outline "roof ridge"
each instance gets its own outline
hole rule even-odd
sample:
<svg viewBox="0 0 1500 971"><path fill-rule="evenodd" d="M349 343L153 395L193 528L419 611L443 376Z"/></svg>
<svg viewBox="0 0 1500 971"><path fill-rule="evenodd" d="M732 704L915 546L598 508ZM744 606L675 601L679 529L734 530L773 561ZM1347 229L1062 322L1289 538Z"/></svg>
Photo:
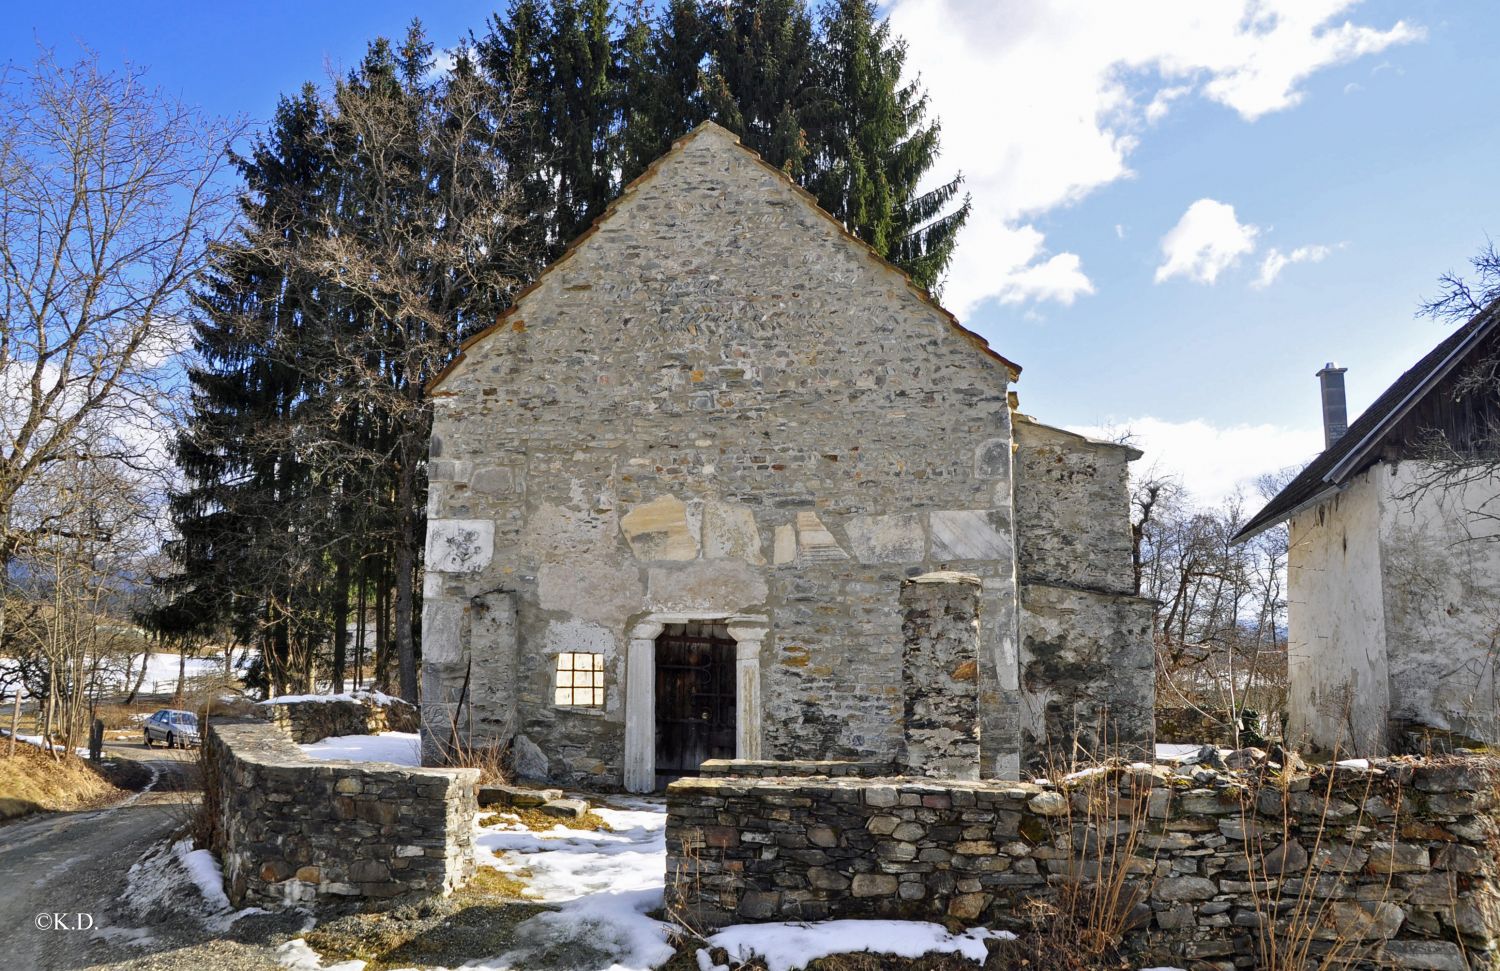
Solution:
<svg viewBox="0 0 1500 971"><path fill-rule="evenodd" d="M1330 491L1342 488L1347 481L1367 466L1371 451L1413 404L1424 399L1464 356L1472 343L1482 339L1500 320L1500 298L1495 299L1470 317L1397 377L1351 424L1340 439L1320 452L1231 538L1236 542L1246 540L1324 498Z"/></svg>

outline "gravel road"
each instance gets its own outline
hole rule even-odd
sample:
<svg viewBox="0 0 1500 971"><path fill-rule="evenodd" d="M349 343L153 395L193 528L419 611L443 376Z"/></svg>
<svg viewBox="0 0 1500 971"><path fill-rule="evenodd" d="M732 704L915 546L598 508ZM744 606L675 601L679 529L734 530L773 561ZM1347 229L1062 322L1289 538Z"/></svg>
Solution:
<svg viewBox="0 0 1500 971"><path fill-rule="evenodd" d="M121 968L157 971L202 971L221 969L277 969L270 944L286 939L298 919L271 916L241 919L226 936L209 933L195 917L167 912L142 916L128 914L119 904L129 869L150 846L183 827L197 799L196 753L145 747L138 743L111 743L106 754L139 760L155 773L151 788L111 808L27 817L0 829L0 967L22 971L62 971L66 969Z"/></svg>

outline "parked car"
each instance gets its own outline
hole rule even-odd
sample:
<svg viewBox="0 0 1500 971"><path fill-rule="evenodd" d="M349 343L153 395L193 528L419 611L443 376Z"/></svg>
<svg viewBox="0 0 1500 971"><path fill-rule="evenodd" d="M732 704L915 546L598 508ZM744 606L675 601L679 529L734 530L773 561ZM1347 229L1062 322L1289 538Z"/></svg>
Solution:
<svg viewBox="0 0 1500 971"><path fill-rule="evenodd" d="M143 724L144 745L149 748L157 741L163 741L169 748L178 747L197 747L201 741L197 716L189 711L162 709L154 713Z"/></svg>

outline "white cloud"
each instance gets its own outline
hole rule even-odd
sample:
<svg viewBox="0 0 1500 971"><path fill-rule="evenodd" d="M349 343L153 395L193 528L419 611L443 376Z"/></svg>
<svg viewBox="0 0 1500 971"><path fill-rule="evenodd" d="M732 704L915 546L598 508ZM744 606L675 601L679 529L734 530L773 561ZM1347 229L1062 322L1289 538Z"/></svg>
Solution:
<svg viewBox="0 0 1500 971"><path fill-rule="evenodd" d="M1259 275L1251 285L1256 288L1267 288L1279 275L1284 268L1291 264L1307 262L1315 263L1320 262L1332 252L1334 247L1323 245L1309 245L1295 248L1289 253L1285 253L1274 247L1268 251L1261 264Z"/></svg>
<svg viewBox="0 0 1500 971"><path fill-rule="evenodd" d="M1033 219L1130 174L1128 159L1147 127L1193 96L1221 103L1248 120L1295 105L1302 98L1301 83L1316 71L1419 38L1422 32L1400 20L1386 29L1357 25L1341 18L1358 0L1111 0L1012 0L890 0L892 28L908 41L908 69L920 74L943 125L943 160L934 179L961 169L974 200L974 214L959 243L945 292L946 303L965 315L990 298L1070 300L1092 291L1080 259L1074 253L1050 253ZM1038 288L1030 271L1049 262L1057 264L1040 275L1055 284Z"/></svg>
<svg viewBox="0 0 1500 971"><path fill-rule="evenodd" d="M1240 489L1252 503L1258 499L1253 485L1258 476L1308 461L1322 449L1322 432L1317 426L1292 428L1269 424L1244 424L1222 427L1200 420L1176 422L1145 416L1114 422L1109 427L1077 426L1072 431L1098 437L1111 437L1123 430L1131 432L1132 442L1146 454L1132 466L1138 474L1146 472L1177 477L1193 501L1205 505L1219 505Z"/></svg>
<svg viewBox="0 0 1500 971"><path fill-rule="evenodd" d="M1221 273L1254 251L1259 230L1255 225L1239 223L1233 206L1205 197L1191 204L1177 223L1161 240L1163 263L1156 269L1155 280L1158 284L1179 275L1203 284L1213 284Z"/></svg>
<svg viewBox="0 0 1500 971"><path fill-rule="evenodd" d="M1054 300L1064 305L1071 305L1078 295L1094 294L1094 285L1082 271L1080 258L1074 253L1059 253L1042 262L1028 265L1012 273L1005 282L1005 287L999 295L1002 303L1019 303L1028 300Z"/></svg>

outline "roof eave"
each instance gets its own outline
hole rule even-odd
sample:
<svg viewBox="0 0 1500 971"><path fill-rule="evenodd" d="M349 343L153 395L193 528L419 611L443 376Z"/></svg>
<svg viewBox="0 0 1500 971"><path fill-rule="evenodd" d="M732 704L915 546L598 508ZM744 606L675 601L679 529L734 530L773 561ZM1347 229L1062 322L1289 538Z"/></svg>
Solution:
<svg viewBox="0 0 1500 971"><path fill-rule="evenodd" d="M1274 517L1261 521L1253 520L1231 538L1232 544L1243 544L1275 526L1288 521L1303 512L1320 504L1349 487L1348 483L1331 484L1300 504Z"/></svg>
<svg viewBox="0 0 1500 971"><path fill-rule="evenodd" d="M1338 462L1333 466L1325 477L1325 482L1342 483L1365 466L1371 458L1372 451L1379 447L1385 435L1412 411L1436 384L1448 376L1453 369L1494 326L1500 315L1496 314L1496 304L1492 303L1482 312L1488 315L1485 322L1476 327L1434 368L1407 395Z"/></svg>

